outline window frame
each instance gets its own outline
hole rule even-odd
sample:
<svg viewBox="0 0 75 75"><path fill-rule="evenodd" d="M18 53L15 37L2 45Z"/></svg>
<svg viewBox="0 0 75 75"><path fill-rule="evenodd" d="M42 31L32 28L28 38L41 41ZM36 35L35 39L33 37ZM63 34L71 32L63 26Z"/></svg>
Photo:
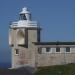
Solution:
<svg viewBox="0 0 75 75"><path fill-rule="evenodd" d="M50 47L46 47L46 54L47 53L52 53L52 48ZM48 48L50 50L47 51Z"/></svg>
<svg viewBox="0 0 75 75"><path fill-rule="evenodd" d="M61 53L61 48L60 47L56 47L55 53ZM57 51L58 48L60 51Z"/></svg>
<svg viewBox="0 0 75 75"><path fill-rule="evenodd" d="M65 49L65 53L72 53L71 52L71 48L70 47L66 47ZM69 48L69 51L67 52L67 48Z"/></svg>
<svg viewBox="0 0 75 75"><path fill-rule="evenodd" d="M38 54L41 54L52 53L52 51L51 47L39 47L38 50ZM49 48L49 51L47 51L47 48Z"/></svg>
<svg viewBox="0 0 75 75"><path fill-rule="evenodd" d="M19 55L19 49L15 49L15 55Z"/></svg>
<svg viewBox="0 0 75 75"><path fill-rule="evenodd" d="M24 14L20 14L20 20L27 20L26 15Z"/></svg>

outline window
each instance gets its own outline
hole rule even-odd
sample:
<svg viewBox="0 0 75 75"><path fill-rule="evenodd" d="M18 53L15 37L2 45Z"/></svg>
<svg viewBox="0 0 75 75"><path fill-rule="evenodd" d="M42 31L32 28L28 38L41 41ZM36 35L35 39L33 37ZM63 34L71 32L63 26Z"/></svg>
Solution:
<svg viewBox="0 0 75 75"><path fill-rule="evenodd" d="M47 47L46 50L46 52L51 52L51 48L49 47Z"/></svg>
<svg viewBox="0 0 75 75"><path fill-rule="evenodd" d="M46 53L50 53L51 52L51 48L49 47L41 47L39 48L38 49L38 53L41 54Z"/></svg>
<svg viewBox="0 0 75 75"><path fill-rule="evenodd" d="M17 49L15 50L16 54L19 54L19 50Z"/></svg>
<svg viewBox="0 0 75 75"><path fill-rule="evenodd" d="M60 48L58 46L56 49L56 52L60 52Z"/></svg>
<svg viewBox="0 0 75 75"><path fill-rule="evenodd" d="M25 14L20 14L20 19L23 20L27 20Z"/></svg>
<svg viewBox="0 0 75 75"><path fill-rule="evenodd" d="M66 47L66 52L70 52L70 47Z"/></svg>

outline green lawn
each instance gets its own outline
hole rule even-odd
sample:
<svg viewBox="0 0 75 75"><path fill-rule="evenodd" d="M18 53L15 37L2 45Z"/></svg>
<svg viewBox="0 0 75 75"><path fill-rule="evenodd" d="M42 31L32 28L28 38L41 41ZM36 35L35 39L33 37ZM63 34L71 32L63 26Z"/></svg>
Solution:
<svg viewBox="0 0 75 75"><path fill-rule="evenodd" d="M38 68L37 72L34 73L34 75L75 75L75 64L68 64L66 65L51 66L49 67Z"/></svg>

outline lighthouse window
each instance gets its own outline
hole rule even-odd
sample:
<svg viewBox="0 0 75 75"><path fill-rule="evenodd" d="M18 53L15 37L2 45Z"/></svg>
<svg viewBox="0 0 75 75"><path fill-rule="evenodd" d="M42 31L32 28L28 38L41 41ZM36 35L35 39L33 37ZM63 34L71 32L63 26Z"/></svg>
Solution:
<svg viewBox="0 0 75 75"><path fill-rule="evenodd" d="M25 14L20 14L20 20L27 20Z"/></svg>
<svg viewBox="0 0 75 75"><path fill-rule="evenodd" d="M19 54L19 50L17 48L15 51L16 54Z"/></svg>

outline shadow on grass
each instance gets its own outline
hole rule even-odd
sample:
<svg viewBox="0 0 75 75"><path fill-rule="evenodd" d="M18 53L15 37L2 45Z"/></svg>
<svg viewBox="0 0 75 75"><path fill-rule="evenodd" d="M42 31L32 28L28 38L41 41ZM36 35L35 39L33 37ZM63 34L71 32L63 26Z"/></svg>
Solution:
<svg viewBox="0 0 75 75"><path fill-rule="evenodd" d="M23 68L13 69L0 69L0 75L33 75L34 69L35 68L27 67L21 67Z"/></svg>

